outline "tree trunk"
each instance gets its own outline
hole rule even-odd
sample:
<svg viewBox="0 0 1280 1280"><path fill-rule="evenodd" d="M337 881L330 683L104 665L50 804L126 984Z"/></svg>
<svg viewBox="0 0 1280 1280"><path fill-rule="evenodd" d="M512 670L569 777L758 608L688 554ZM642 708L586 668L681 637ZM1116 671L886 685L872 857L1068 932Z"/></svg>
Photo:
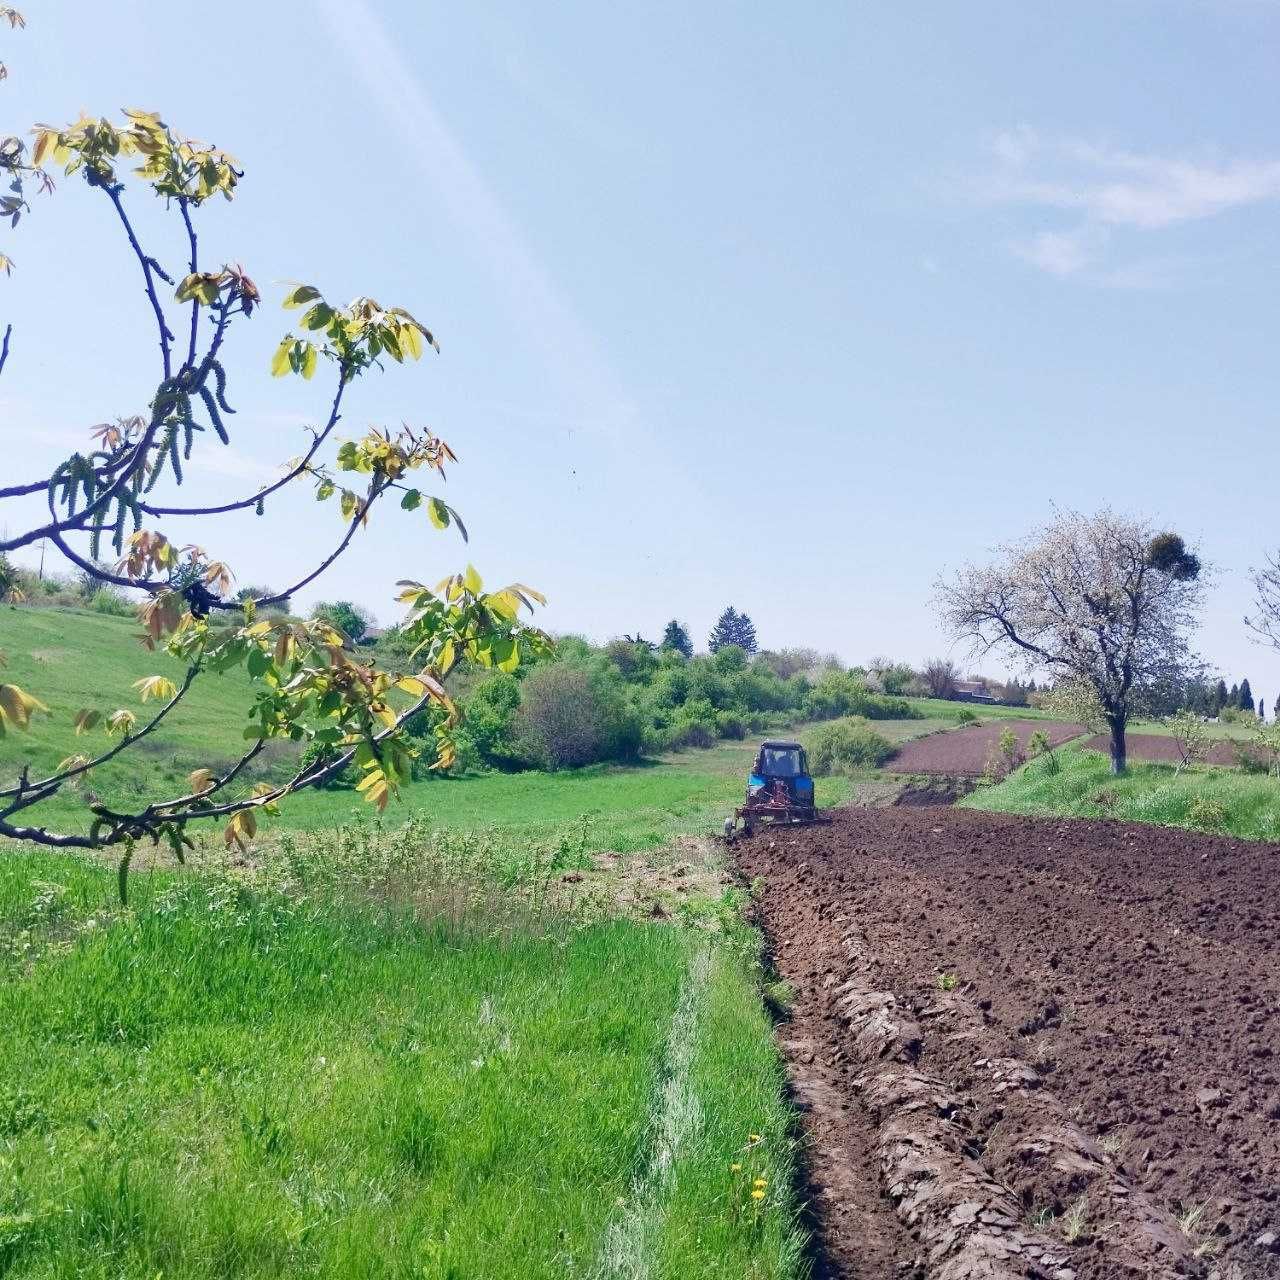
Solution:
<svg viewBox="0 0 1280 1280"><path fill-rule="evenodd" d="M1112 773L1117 775L1125 773L1127 765L1126 732L1127 717L1121 716L1111 716L1108 721L1110 728L1110 745L1111 767Z"/></svg>

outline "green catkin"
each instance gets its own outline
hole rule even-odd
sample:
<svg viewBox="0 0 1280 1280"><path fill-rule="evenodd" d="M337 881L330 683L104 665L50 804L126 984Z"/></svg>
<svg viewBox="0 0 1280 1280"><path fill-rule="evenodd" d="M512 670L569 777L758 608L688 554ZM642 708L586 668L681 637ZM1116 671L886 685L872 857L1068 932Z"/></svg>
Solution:
<svg viewBox="0 0 1280 1280"><path fill-rule="evenodd" d="M207 387L201 386L198 392L204 404L214 428L223 444L229 444L229 437L219 415L218 408L213 396L209 391Z"/></svg>
<svg viewBox="0 0 1280 1280"><path fill-rule="evenodd" d="M100 551L105 513L105 509L100 509L94 514L90 545L90 558L96 561L100 558Z"/></svg>
<svg viewBox="0 0 1280 1280"><path fill-rule="evenodd" d="M118 556L122 553L124 538L124 521L129 508L129 502L122 496L117 502L117 507L112 544Z"/></svg>
<svg viewBox="0 0 1280 1280"><path fill-rule="evenodd" d="M227 414L233 414L236 412L227 403L225 394L227 381L227 376L221 364L216 360L211 360L209 364L215 380L215 395L218 403L223 412Z"/></svg>
<svg viewBox="0 0 1280 1280"><path fill-rule="evenodd" d="M158 481L163 470L165 454L172 451L176 440L177 426L176 420L171 420L162 439L157 453L156 460L144 490L147 494L153 490Z"/></svg>
<svg viewBox="0 0 1280 1280"><path fill-rule="evenodd" d="M178 424L175 423L170 433L168 444L172 469L175 477L175 482L180 486L183 482L183 478L178 437Z"/></svg>
<svg viewBox="0 0 1280 1280"><path fill-rule="evenodd" d="M75 466L75 460L73 459L66 465L65 479L63 485L63 500L66 505L68 518L74 516L77 510L80 487L80 479Z"/></svg>

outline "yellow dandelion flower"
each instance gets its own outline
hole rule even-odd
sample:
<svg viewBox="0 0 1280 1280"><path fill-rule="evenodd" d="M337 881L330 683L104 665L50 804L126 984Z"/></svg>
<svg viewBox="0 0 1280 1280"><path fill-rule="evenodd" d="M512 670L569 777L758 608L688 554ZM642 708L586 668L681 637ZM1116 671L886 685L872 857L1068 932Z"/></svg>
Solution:
<svg viewBox="0 0 1280 1280"><path fill-rule="evenodd" d="M749 1134L749 1141L752 1143L758 1143L762 1140L761 1135L757 1134Z"/></svg>
<svg viewBox="0 0 1280 1280"><path fill-rule="evenodd" d="M730 1168L732 1173L737 1173L742 1171L742 1167L741 1163L735 1163L737 1162L731 1164Z"/></svg>
<svg viewBox="0 0 1280 1280"><path fill-rule="evenodd" d="M755 1200L760 1200L764 1198L766 1194L764 1190L757 1187L751 1191L751 1197Z"/></svg>
<svg viewBox="0 0 1280 1280"><path fill-rule="evenodd" d="M768 1186L767 1180L760 1178L756 1178L753 1185L758 1188L763 1188Z"/></svg>

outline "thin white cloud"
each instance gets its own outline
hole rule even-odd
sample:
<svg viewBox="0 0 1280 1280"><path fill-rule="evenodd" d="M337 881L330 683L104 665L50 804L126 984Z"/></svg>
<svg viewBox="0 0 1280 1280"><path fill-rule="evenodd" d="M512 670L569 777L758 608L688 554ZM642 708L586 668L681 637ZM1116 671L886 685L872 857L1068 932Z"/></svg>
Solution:
<svg viewBox="0 0 1280 1280"><path fill-rule="evenodd" d="M1044 231L1012 245L1013 252L1025 261L1053 275L1064 277L1076 274L1097 262L1105 245L1105 237L1098 229L1088 226L1067 232Z"/></svg>
<svg viewBox="0 0 1280 1280"><path fill-rule="evenodd" d="M1078 139L1043 139L1025 125L994 137L990 147L994 167L972 187L981 201L1076 216L1077 221L1066 227L1046 228L1012 244L1013 252L1025 261L1059 277L1079 275L1102 263L1116 243L1113 233L1147 233L1218 216L1233 210L1280 201L1280 159L1216 157L1142 153ZM1131 283L1145 274L1131 271L1128 287L1142 287Z"/></svg>
<svg viewBox="0 0 1280 1280"><path fill-rule="evenodd" d="M335 45L348 58L390 127L394 129L461 233L474 240L479 255L531 343L538 347L579 414L612 437L635 428L636 409L602 356L593 338L572 310L504 207L467 155L367 0L321 0L320 9Z"/></svg>

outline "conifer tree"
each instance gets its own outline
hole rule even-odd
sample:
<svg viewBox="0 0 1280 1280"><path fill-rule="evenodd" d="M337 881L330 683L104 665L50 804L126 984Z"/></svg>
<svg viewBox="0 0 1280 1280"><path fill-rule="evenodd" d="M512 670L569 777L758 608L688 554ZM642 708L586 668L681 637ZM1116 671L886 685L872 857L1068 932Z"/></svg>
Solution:
<svg viewBox="0 0 1280 1280"><path fill-rule="evenodd" d="M662 649L679 653L687 659L693 657L694 649L687 628L676 619L672 619L666 626L661 644Z"/></svg>
<svg viewBox="0 0 1280 1280"><path fill-rule="evenodd" d="M726 645L735 645L742 648L748 655L754 654L758 647L754 625L748 615L739 612L732 606L728 606L720 616L710 634L708 641L709 650L714 653Z"/></svg>

